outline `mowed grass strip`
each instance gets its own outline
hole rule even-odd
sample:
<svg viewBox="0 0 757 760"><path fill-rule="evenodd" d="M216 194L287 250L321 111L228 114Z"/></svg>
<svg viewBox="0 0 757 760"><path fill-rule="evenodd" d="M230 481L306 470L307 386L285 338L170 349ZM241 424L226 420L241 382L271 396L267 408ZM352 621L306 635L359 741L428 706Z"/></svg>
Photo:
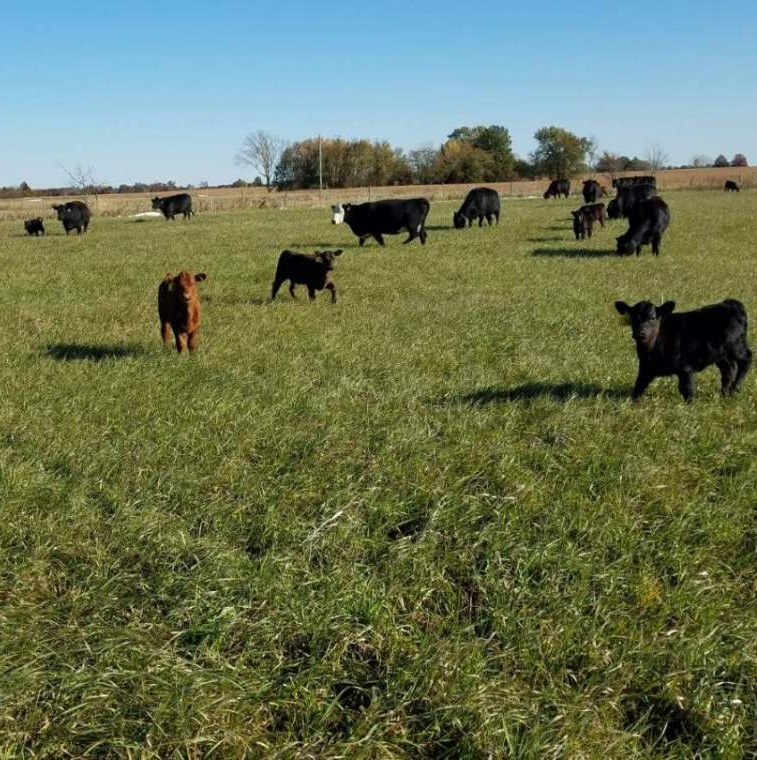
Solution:
<svg viewBox="0 0 757 760"><path fill-rule="evenodd" d="M715 368L698 375L694 405L683 404L673 379L657 379L639 404L627 400L638 367L629 328L615 315L614 300L675 300L680 311L735 296L757 318L754 194L666 193L673 216L659 256L615 257L614 246L626 223L612 221L589 241L574 242L569 211L580 201L507 200L499 227L452 230L453 203L432 203L427 246L396 236L360 248L347 227L331 225L328 209L258 210L196 217L188 223L94 218L86 236L68 236L50 219L46 238L23 238L19 222L0 224L2 356L0 410L0 753L10 756L437 757L742 757L757 753L756 386L751 372L740 395L723 401ZM199 350L191 357L161 347L156 301L161 277L183 269L209 274L199 288L204 312ZM280 297L266 305L279 252L342 247L334 275L339 300Z"/></svg>

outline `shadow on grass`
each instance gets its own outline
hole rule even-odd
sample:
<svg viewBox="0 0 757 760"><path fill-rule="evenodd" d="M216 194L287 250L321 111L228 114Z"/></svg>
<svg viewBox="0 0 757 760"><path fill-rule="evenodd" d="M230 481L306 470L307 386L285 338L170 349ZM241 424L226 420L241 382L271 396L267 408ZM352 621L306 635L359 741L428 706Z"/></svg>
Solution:
<svg viewBox="0 0 757 760"><path fill-rule="evenodd" d="M56 343L47 345L46 350L48 355L52 358L59 361L101 361L107 359L120 359L144 355L144 350L140 347L131 345L100 345Z"/></svg>
<svg viewBox="0 0 757 760"><path fill-rule="evenodd" d="M542 237L526 238L527 242L541 243L554 242L564 242L567 238L564 236L552 236L550 237Z"/></svg>
<svg viewBox="0 0 757 760"><path fill-rule="evenodd" d="M442 403L447 404L465 404L475 406L500 403L524 401L530 401L540 398L547 398L557 401L567 401L574 398L580 399L602 397L613 399L625 399L629 397L630 393L629 389L613 388L604 388L596 384L570 382L560 383L528 382L511 388L485 387L466 394L461 394L444 399Z"/></svg>
<svg viewBox="0 0 757 760"><path fill-rule="evenodd" d="M532 251L531 256L553 258L593 258L614 257L618 254L613 250L590 250L583 248L537 248Z"/></svg>
<svg viewBox="0 0 757 760"><path fill-rule="evenodd" d="M452 224L446 225L442 225L436 224L438 225L425 225L424 229L427 231L443 231L455 229Z"/></svg>

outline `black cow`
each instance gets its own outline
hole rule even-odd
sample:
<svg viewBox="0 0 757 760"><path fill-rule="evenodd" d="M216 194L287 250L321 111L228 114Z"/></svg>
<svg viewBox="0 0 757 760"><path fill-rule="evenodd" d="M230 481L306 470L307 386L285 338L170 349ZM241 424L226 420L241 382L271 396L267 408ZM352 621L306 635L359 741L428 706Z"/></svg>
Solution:
<svg viewBox="0 0 757 760"><path fill-rule="evenodd" d="M359 243L362 247L366 239L373 236L380 245L385 246L382 234L399 234L403 229L409 233L409 237L403 242L408 243L418 236L424 245L428 236L424 224L431 205L425 197L402 200L384 200L359 204L337 204L332 207L332 224L346 223L359 239Z"/></svg>
<svg viewBox="0 0 757 760"><path fill-rule="evenodd" d="M740 189L738 184L734 181L730 180L726 180L724 186L724 191L729 192L736 192L738 193Z"/></svg>
<svg viewBox="0 0 757 760"><path fill-rule="evenodd" d="M41 234L41 235L45 235L45 232L42 218L40 217L34 219L24 220L24 227L26 231L30 236L33 235L37 236Z"/></svg>
<svg viewBox="0 0 757 760"><path fill-rule="evenodd" d="M670 223L670 212L666 203L660 197L654 197L643 201L635 206L629 218L629 229L622 235L617 238L617 253L621 255L630 254L634 252L639 255L643 245L651 244L653 253L659 255L662 235Z"/></svg>
<svg viewBox="0 0 757 760"><path fill-rule="evenodd" d="M617 196L608 203L608 217L611 219L628 218L636 204L642 201L657 195L657 191L655 187L645 184L641 184L618 189Z"/></svg>
<svg viewBox="0 0 757 760"><path fill-rule="evenodd" d="M597 204L585 205L575 211L570 212L573 216L573 227L576 240L592 237L593 226L594 222L598 222L603 227L606 220L606 213L605 204L601 203L595 203Z"/></svg>
<svg viewBox="0 0 757 760"><path fill-rule="evenodd" d="M612 187L615 188L620 189L637 185L650 185L656 189L656 178L653 176L632 176L630 177L619 177L612 179Z"/></svg>
<svg viewBox="0 0 757 760"><path fill-rule="evenodd" d="M289 291L292 297L296 298L294 290L296 284L304 284L308 289L309 297L311 301L315 300L315 291L326 289L331 291L332 303L336 302L336 291L330 275L334 268L333 263L334 257L341 255L342 249L332 251L325 251L307 254L285 250L280 253L274 280L272 284L271 301L275 299L277 292L284 281L289 280L290 284Z"/></svg>
<svg viewBox="0 0 757 760"><path fill-rule="evenodd" d="M62 223L67 235L75 228L78 235L87 230L91 215L90 210L84 201L71 201L64 204L54 205L52 207L57 213L57 217Z"/></svg>
<svg viewBox="0 0 757 760"><path fill-rule="evenodd" d="M585 204L591 204L596 202L602 195L602 190L600 185L596 180L590 179L584 181L583 184L582 193L584 198Z"/></svg>
<svg viewBox="0 0 757 760"><path fill-rule="evenodd" d="M570 181L567 179L556 179L551 181L548 188L543 195L544 199L553 198L558 198L561 194L568 198L570 190Z"/></svg>
<svg viewBox="0 0 757 760"><path fill-rule="evenodd" d="M192 196L186 193L181 193L163 198L156 197L152 199L152 209L161 211L167 220L174 220L175 215L179 214L183 214L185 220L191 217L194 213L192 209Z"/></svg>
<svg viewBox="0 0 757 760"><path fill-rule="evenodd" d="M460 208L453 216L453 224L456 229L461 229L473 225L473 221L477 216L480 228L482 227L484 218L491 227L493 216L498 224L500 212L500 199L496 190L484 187L479 187L470 190Z"/></svg>
<svg viewBox="0 0 757 760"><path fill-rule="evenodd" d="M651 302L643 301L631 306L622 301L615 301L615 308L620 314L629 316L639 362L638 374L632 393L632 399L638 399L655 377L677 375L679 389L685 401L690 402L694 394L694 374L713 364L717 366L721 374L721 391L723 396L738 391L751 364L752 353L747 344L747 313L742 303L733 299L726 299L721 303L710 305L691 312L672 313L676 304L669 300L656 308Z"/></svg>

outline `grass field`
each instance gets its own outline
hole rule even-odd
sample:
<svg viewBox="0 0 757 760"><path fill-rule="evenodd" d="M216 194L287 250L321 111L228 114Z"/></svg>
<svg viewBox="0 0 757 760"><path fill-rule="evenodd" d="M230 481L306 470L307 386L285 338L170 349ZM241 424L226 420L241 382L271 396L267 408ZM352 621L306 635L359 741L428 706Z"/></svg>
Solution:
<svg viewBox="0 0 757 760"><path fill-rule="evenodd" d="M755 192L666 193L673 217L659 256L617 258L611 251L626 224L612 221L584 244L573 241L568 201L506 200L499 228L451 230L453 202L432 203L428 244L358 245L346 226L332 227L327 209L247 210L167 223L95 217L86 236L68 236L50 219L47 238L23 238L19 221L0 222L2 357L0 361L0 757L297 757L740 758L757 754L757 373L748 374L742 393L723 401L714 367L699 375L695 402L683 404L673 379L657 379L639 404L628 400L637 365L629 328L615 314L613 300L676 300L680 311L734 296L757 318ZM201 347L192 357L162 351L156 308L157 286L166 271L205 271ZM273 305L265 305L279 250L342 247L334 275L339 300L291 301L284 288Z"/></svg>

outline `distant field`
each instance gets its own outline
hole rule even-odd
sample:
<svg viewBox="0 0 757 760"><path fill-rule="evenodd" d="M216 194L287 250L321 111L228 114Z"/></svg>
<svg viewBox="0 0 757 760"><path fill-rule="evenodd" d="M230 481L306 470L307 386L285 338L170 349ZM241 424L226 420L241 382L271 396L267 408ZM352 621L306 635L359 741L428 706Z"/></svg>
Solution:
<svg viewBox="0 0 757 760"><path fill-rule="evenodd" d="M617 258L612 251L625 223L612 222L585 244L573 241L569 211L578 200L506 199L499 228L450 229L455 200L433 201L427 245L358 245L346 226L332 227L327 202L356 194L331 192L316 208L241 207L231 213L201 213L187 223L96 216L87 235L69 237L50 219L46 238L25 238L17 218L0 221L2 360L0 364L0 757L13 757L686 758L755 756L757 742L757 368L738 396L722 401L716 369L701 373L693 406L682 403L674 379L657 379L638 405L627 400L637 365L629 328L614 313L613 300L675 300L681 311L730 296L743 300L752 319L752 347L757 350L756 192L666 191L673 218L659 256ZM163 274L184 268L204 272L202 337L197 355L180 357L161 348L155 296ZM265 305L279 250L343 247L336 266L337 305L281 293L275 304Z"/></svg>
<svg viewBox="0 0 757 760"><path fill-rule="evenodd" d="M198 188L191 191L196 212L207 213L273 208L320 207L341 201L360 202L390 197L424 196L433 201L458 200L463 198L470 188L482 184L394 186L390 187L313 190L268 193L264 188ZM757 167L726 168L667 170L656 172L659 190L722 190L726 179L736 180L742 188L757 188ZM95 215L112 216L130 215L151 209L150 200L155 193L114 194L86 197ZM55 217L50 205L60 201L46 198L0 199L0 220L21 219L37 216ZM487 183L506 197L541 197L548 184L548 180ZM579 199L582 180L591 176L597 179L612 192L610 175L597 174L575 179L572 184L572 192ZM163 197L170 193L158 193Z"/></svg>

